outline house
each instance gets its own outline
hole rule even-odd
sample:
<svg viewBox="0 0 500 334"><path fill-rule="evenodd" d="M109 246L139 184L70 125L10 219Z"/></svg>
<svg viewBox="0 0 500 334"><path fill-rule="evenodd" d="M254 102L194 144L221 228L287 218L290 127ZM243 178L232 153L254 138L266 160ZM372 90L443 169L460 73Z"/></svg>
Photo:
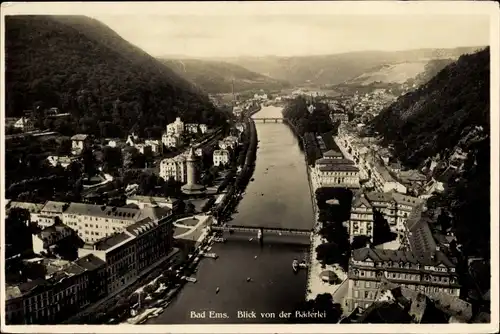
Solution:
<svg viewBox="0 0 500 334"><path fill-rule="evenodd" d="M52 165L54 167L58 166L58 165L64 168L67 168L72 162L77 161L77 158L76 157L68 156L48 156L47 159L50 165Z"/></svg>
<svg viewBox="0 0 500 334"><path fill-rule="evenodd" d="M162 142L166 147L171 148L175 148L180 147L183 143L181 137L178 135L174 135L166 133L165 132L162 136Z"/></svg>
<svg viewBox="0 0 500 334"><path fill-rule="evenodd" d="M175 135L179 136L185 131L184 122L182 122L180 117L177 117L175 121L174 122L167 125L166 127L166 131L167 135Z"/></svg>
<svg viewBox="0 0 500 334"><path fill-rule="evenodd" d="M42 229L46 228L55 224L57 219L62 221L63 217L63 213L69 205L69 203L53 201L47 201L39 213L36 221L37 225Z"/></svg>
<svg viewBox="0 0 500 334"><path fill-rule="evenodd" d="M14 128L16 128L24 131L26 132L35 130L34 129L34 124L32 120L30 118L26 117L21 117L21 118L17 120L14 124Z"/></svg>
<svg viewBox="0 0 500 334"><path fill-rule="evenodd" d="M350 218L348 222L348 231L350 238L351 243L356 236L367 236L373 243L373 226L374 222L373 215L373 209L371 204L366 198L365 194L361 192L355 195L351 208Z"/></svg>
<svg viewBox="0 0 500 334"><path fill-rule="evenodd" d="M329 150L323 154L323 158L326 159L343 159L344 157L342 153L334 150Z"/></svg>
<svg viewBox="0 0 500 334"><path fill-rule="evenodd" d="M195 123L186 123L184 126L186 132L196 134L199 132L199 124Z"/></svg>
<svg viewBox="0 0 500 334"><path fill-rule="evenodd" d="M83 150L89 148L91 143L90 140L90 136L86 134L78 134L71 137L72 145L72 153L73 155L77 155L81 154Z"/></svg>
<svg viewBox="0 0 500 334"><path fill-rule="evenodd" d="M160 165L160 176L165 180L172 178L177 181L182 182L186 182L187 178L187 164L185 155L180 154L173 158L169 158L161 160Z"/></svg>
<svg viewBox="0 0 500 334"><path fill-rule="evenodd" d="M48 254L52 253L53 247L57 245L60 241L72 235L73 235L73 231L68 227L62 224L55 224L44 229L40 232L36 234L32 235L32 239L33 251L36 254L41 254L45 253Z"/></svg>
<svg viewBox="0 0 500 334"><path fill-rule="evenodd" d="M222 149L220 150L215 150L213 153L213 162L215 166L226 165L230 162L230 152L227 150Z"/></svg>
<svg viewBox="0 0 500 334"><path fill-rule="evenodd" d="M199 124L199 129L202 134L205 134L208 130L208 126L205 124Z"/></svg>
<svg viewBox="0 0 500 334"><path fill-rule="evenodd" d="M163 143L159 140L155 140L147 139L144 144L149 147L152 154L156 156L157 155L162 155L163 153Z"/></svg>
<svg viewBox="0 0 500 334"><path fill-rule="evenodd" d="M134 147L139 143L139 137L133 133L129 135L128 136L125 143L126 143L126 145Z"/></svg>

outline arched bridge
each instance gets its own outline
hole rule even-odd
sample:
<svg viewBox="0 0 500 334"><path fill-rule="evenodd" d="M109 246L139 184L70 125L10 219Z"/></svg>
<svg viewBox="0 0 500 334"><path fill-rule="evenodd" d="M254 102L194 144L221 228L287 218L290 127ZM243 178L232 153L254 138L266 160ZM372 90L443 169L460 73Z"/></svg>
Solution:
<svg viewBox="0 0 500 334"><path fill-rule="evenodd" d="M254 122L265 123L283 123L284 121L284 119L282 118L270 118L254 117L256 118L252 118Z"/></svg>
<svg viewBox="0 0 500 334"><path fill-rule="evenodd" d="M211 227L212 231L233 232L249 232L257 234L261 230L263 234L270 234L291 236L310 236L313 230L304 230L281 228L251 227L247 226L231 225L219 226L221 225L212 225Z"/></svg>

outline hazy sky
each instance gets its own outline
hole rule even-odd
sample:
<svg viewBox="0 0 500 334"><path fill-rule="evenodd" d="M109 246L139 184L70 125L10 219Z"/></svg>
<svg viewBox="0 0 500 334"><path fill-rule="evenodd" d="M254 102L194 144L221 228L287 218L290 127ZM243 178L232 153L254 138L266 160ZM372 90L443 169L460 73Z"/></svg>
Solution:
<svg viewBox="0 0 500 334"><path fill-rule="evenodd" d="M445 48L461 46L481 46L489 44L489 17L480 15L455 15L268 15L215 16L147 15L92 15L97 19L108 25L124 38L155 56L221 57L274 55L285 56L338 53L363 50L400 50L420 48Z"/></svg>

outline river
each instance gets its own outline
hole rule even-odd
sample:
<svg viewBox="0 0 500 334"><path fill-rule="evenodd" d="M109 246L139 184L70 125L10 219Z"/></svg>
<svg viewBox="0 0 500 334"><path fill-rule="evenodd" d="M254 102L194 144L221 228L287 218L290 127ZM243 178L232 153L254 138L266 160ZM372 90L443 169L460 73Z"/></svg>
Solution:
<svg viewBox="0 0 500 334"><path fill-rule="evenodd" d="M253 235L231 235L225 244L214 244L212 251L220 255L217 260L205 259L200 263L196 276L198 283L187 283L178 295L160 316L149 320L147 324L264 323L285 323L286 319L278 317L281 311L292 312L296 304L304 300L306 291L306 270L294 275L290 265L294 258L301 259L308 250L308 237L265 236L262 249ZM255 172L243 198L239 204L230 224L252 226L278 227L300 229L312 229L314 217L306 171L304 156L299 147L298 141L285 123L256 123L258 138L259 139ZM252 117L281 117L281 108L270 106L264 108ZM255 311L257 318L238 318L238 311ZM260 315L265 312L274 313L276 318L266 318ZM205 310L205 318L194 317L202 315ZM211 318L209 311L217 312ZM216 293L217 286L221 290Z"/></svg>

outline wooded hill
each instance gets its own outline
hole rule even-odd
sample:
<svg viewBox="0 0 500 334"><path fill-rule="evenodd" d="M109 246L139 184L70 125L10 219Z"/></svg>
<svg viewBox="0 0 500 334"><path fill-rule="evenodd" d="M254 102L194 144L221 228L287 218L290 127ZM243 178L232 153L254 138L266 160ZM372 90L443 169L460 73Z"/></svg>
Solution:
<svg viewBox="0 0 500 334"><path fill-rule="evenodd" d="M439 180L442 171L447 170L447 190L443 195L435 196L429 200L430 205L443 207L450 211L459 240L464 246L464 253L488 256L489 252L490 230L490 58L489 47L476 53L461 56L457 61L447 66L428 82L416 90L401 97L374 119L370 127L381 135L386 145L393 145L395 157L408 167L421 168ZM453 167L451 162L456 152L463 152L467 157ZM430 168L433 162L442 167Z"/></svg>
<svg viewBox="0 0 500 334"><path fill-rule="evenodd" d="M178 116L189 122L203 122L212 125L221 123L223 116L197 87L139 48L126 41L111 29L97 20L83 16L8 16L5 20L6 32L6 117L21 116L24 110L34 109L38 127L47 127L67 133L81 132L106 137L123 136L132 129L141 135L147 128L162 128ZM57 107L64 112L70 112L72 117L68 119L44 120L43 109Z"/></svg>

